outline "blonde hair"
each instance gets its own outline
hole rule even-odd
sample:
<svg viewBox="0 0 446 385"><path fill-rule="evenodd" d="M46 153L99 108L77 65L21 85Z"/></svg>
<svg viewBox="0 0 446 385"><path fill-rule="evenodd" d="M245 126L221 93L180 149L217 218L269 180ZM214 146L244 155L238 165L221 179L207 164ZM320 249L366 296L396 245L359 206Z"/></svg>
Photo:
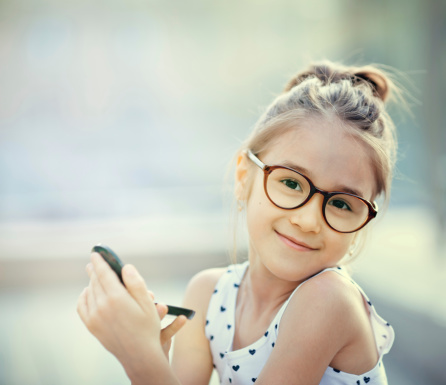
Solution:
<svg viewBox="0 0 446 385"><path fill-rule="evenodd" d="M250 149L256 154L264 151L275 137L300 121L310 118L317 117L331 119L335 117L354 135L364 142L371 149L372 159L376 180L376 195L382 194L388 203L391 184L397 151L396 130L393 122L385 108L386 102L400 92L395 84L385 72L372 65L360 67L349 67L327 61L311 65L308 69L297 74L288 82L283 91L271 104L257 122L251 134L243 144L241 150Z"/></svg>
<svg viewBox="0 0 446 385"><path fill-rule="evenodd" d="M401 92L399 88L391 78L390 74L373 65L369 65L360 67L346 66L328 61L311 64L306 70L298 73L289 80L282 92L267 108L255 125L250 135L242 145L237 155L249 148L254 154L258 154L266 150L273 140L281 134L299 126L298 122L314 118L337 119L345 128L349 134L353 135L364 143L368 147L374 172L376 185L374 196L382 196L386 207L389 201L391 184L396 160L397 146L395 126L386 109L386 103L390 100L396 98L401 100Z"/></svg>

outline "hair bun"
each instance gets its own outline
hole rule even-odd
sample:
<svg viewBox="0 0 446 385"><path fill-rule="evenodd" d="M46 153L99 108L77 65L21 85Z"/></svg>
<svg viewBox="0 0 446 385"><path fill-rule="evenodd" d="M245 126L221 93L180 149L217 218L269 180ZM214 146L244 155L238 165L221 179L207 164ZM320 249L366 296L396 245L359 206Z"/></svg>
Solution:
<svg viewBox="0 0 446 385"><path fill-rule="evenodd" d="M324 85L330 83L334 81L339 81L339 75L334 69L332 64L327 62L318 64L313 64L306 70L297 74L293 77L289 81L284 88L283 92L288 92L293 88L301 83L308 78L316 78L320 80Z"/></svg>
<svg viewBox="0 0 446 385"><path fill-rule="evenodd" d="M345 80L351 81L353 86L362 83L366 83L370 88L374 96L379 97L383 102L389 98L391 86L391 80L382 72L377 68L371 65L362 67L349 67L341 65L328 61L318 63L312 64L308 69L293 76L284 88L283 92L287 92L308 78L317 78L324 85L335 83Z"/></svg>
<svg viewBox="0 0 446 385"><path fill-rule="evenodd" d="M368 66L359 68L354 74L355 77L361 79L365 81L370 85L375 96L379 97L382 101L386 101L388 98L390 93L389 80L381 71L374 67Z"/></svg>

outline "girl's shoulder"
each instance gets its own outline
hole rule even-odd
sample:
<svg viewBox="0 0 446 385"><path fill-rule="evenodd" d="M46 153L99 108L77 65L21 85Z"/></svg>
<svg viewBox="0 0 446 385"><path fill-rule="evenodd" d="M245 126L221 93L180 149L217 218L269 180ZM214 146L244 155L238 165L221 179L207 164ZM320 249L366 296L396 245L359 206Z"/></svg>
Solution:
<svg viewBox="0 0 446 385"><path fill-rule="evenodd" d="M308 280L295 292L290 301L280 323L280 327L287 339L304 345L315 344L327 347L323 351L319 352L330 364L338 369L351 373L367 371L375 365L378 358L372 325L367 301L359 287L348 275L340 273L333 269L317 275ZM358 363L357 356L364 356L363 362Z"/></svg>
<svg viewBox="0 0 446 385"><path fill-rule="evenodd" d="M228 270L225 266L221 268L212 268L201 271L194 275L189 282L186 290L184 303L199 311L199 313L206 314L208 305L215 287L222 275Z"/></svg>
<svg viewBox="0 0 446 385"><path fill-rule="evenodd" d="M320 317L331 320L331 326L335 326L337 321L344 329L348 329L352 327L358 319L362 320L364 315L368 315L368 311L365 305L364 297L355 282L345 273L341 274L334 270L327 270L309 279L303 283L290 299L287 309L287 313L294 312L301 314L303 309L312 319L316 319ZM323 308L323 314L320 313Z"/></svg>
<svg viewBox="0 0 446 385"><path fill-rule="evenodd" d="M198 290L208 291L212 291L217 283L221 277L228 269L227 267L223 267L219 268L212 268L203 270L194 275L189 282L188 287L195 288Z"/></svg>
<svg viewBox="0 0 446 385"><path fill-rule="evenodd" d="M325 301L327 305L332 301L338 302L340 300L347 301L347 302L360 300L362 297L361 293L358 291L358 287L351 277L347 273L340 269L340 272L336 271L336 268L330 268L323 271L308 279L301 284L294 296L299 297L303 299L307 298L312 300Z"/></svg>

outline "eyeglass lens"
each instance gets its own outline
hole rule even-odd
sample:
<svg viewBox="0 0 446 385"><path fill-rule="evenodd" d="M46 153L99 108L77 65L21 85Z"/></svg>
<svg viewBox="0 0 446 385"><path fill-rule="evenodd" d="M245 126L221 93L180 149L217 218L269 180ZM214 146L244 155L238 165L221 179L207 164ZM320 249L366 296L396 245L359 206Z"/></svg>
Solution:
<svg viewBox="0 0 446 385"><path fill-rule="evenodd" d="M311 188L309 182L301 175L293 171L283 168L279 168L274 170L268 175L266 187L269 198L278 206L284 208L294 208L300 205L306 200L310 193ZM347 232L357 230L367 220L369 211L367 204L356 197L341 193L330 197L323 209L327 223L333 228L342 232Z"/></svg>

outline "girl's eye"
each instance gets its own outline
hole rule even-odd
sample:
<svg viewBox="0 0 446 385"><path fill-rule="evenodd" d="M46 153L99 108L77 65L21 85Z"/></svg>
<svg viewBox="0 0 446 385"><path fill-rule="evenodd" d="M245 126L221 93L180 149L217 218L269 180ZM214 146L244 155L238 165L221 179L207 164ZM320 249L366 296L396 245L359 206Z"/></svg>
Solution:
<svg viewBox="0 0 446 385"><path fill-rule="evenodd" d="M345 210L352 211L351 207L344 201L339 199L335 199L330 201L327 203L341 210Z"/></svg>
<svg viewBox="0 0 446 385"><path fill-rule="evenodd" d="M290 179L285 179L281 181L284 185L291 189L296 190L302 190L300 185L297 181Z"/></svg>

